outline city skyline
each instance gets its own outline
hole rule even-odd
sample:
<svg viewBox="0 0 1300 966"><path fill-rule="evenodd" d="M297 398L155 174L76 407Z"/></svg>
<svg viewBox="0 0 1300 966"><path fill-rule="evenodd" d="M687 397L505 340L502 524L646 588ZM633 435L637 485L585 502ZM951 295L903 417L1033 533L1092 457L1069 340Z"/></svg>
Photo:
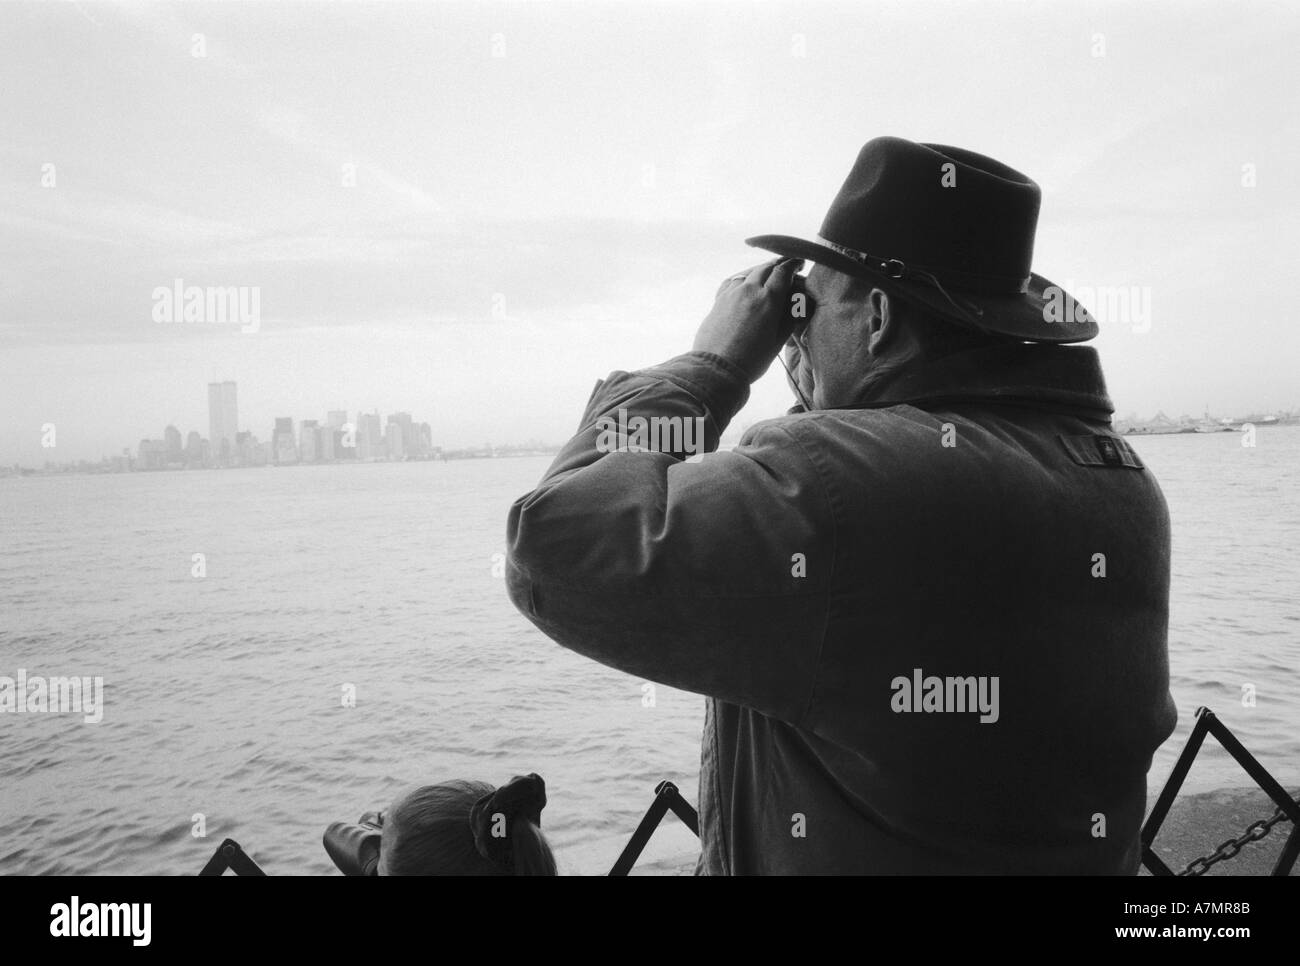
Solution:
<svg viewBox="0 0 1300 966"><path fill-rule="evenodd" d="M384 415L377 407L368 412L358 409L355 421L348 420L349 410L325 409L325 420L273 416L269 440L261 441L253 430L238 429L237 381L208 382L208 438L193 430L183 433L175 422L165 424L162 439L142 437L134 449L125 445L116 452L105 452L94 459L44 460L38 465L26 465L0 457L0 470L65 472L98 471L122 472L173 469L218 468L319 463L441 459L516 453L554 452L559 445L532 438L502 442L487 440L475 446L449 447L434 444L430 422L415 423L409 411L399 410ZM1160 408L1147 417L1131 412L1114 414L1114 425L1122 433L1237 431L1243 424L1290 425L1300 424L1300 408L1266 410L1254 407L1226 415L1205 410L1198 417L1185 412L1171 418ZM233 427L231 452L237 456L233 459L215 454L211 439L219 429L223 434L227 427ZM751 423L735 421L722 436L723 445L735 443ZM351 432L355 443L345 446L341 441ZM249 450L266 447L260 456Z"/></svg>
<svg viewBox="0 0 1300 966"><path fill-rule="evenodd" d="M261 440L254 429L239 429L236 380L208 383L209 436L205 437L190 429L181 445L181 432L174 422L165 426L162 439L141 438L133 462L126 448L127 469L226 468L356 460L360 461L433 459L441 456L442 448L433 444L431 424L415 421L408 411L391 412L384 421L377 408L368 413L358 409L355 421L348 420L348 410L327 410L323 421L316 418L275 417L267 440Z"/></svg>
<svg viewBox="0 0 1300 966"><path fill-rule="evenodd" d="M269 439L261 440L254 429L239 429L238 381L226 379L207 383L207 437L192 429L182 432L183 419L165 423L161 439L144 436L135 444L109 445L96 456L56 460L56 447L50 447L39 463L24 463L0 453L0 467L23 470L116 467L115 472L148 469L274 465L352 460L358 462L441 458L443 453L470 454L553 451L558 445L532 437L500 442L489 440L465 446L434 445L430 422L415 423L409 410L399 409L385 415L378 407L356 410L356 420L349 420L347 409L324 409L325 418L296 419L293 415L270 417ZM1114 413L1114 424L1121 432L1190 431L1199 423L1203 432L1207 423L1237 427L1243 423L1294 424L1300 421L1300 407L1270 409L1251 407L1227 413L1211 413L1207 406L1199 416L1183 412L1172 418L1159 408L1148 416L1131 411ZM723 444L735 443L754 420L736 419L723 435ZM350 446L341 442L350 432L355 438ZM227 444L225 452L212 444L215 439Z"/></svg>

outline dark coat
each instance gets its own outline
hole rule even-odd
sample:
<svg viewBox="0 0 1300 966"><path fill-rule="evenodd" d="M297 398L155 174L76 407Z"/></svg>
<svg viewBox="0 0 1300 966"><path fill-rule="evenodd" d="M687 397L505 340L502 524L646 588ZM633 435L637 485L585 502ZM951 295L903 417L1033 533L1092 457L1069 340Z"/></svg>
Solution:
<svg viewBox="0 0 1300 966"><path fill-rule="evenodd" d="M1168 690L1167 641L1170 541L1167 509L1157 483L1110 425L1111 407L1093 348L1019 344L952 355L894 383L883 403L785 416L754 425L735 449L686 463L679 454L601 452L597 420L606 415L705 417L708 449L749 396L744 377L719 357L695 352L635 373L616 372L595 388L580 427L536 489L516 502L509 516L509 592L518 609L562 646L639 677L709 696L700 777L702 873L1135 873L1151 755L1172 731L1177 715ZM997 678L997 718L960 707L972 680ZM958 682L925 700L905 711L902 683L933 676Z"/></svg>

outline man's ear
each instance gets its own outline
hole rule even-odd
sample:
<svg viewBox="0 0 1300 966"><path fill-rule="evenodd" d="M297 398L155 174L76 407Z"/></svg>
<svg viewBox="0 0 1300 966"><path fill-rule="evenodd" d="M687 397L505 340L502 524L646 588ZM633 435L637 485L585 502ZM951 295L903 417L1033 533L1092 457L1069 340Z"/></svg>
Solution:
<svg viewBox="0 0 1300 966"><path fill-rule="evenodd" d="M873 288L866 302L867 313L865 318L867 347L871 355L879 355L895 340L897 333L898 321L889 297L884 291L878 288Z"/></svg>

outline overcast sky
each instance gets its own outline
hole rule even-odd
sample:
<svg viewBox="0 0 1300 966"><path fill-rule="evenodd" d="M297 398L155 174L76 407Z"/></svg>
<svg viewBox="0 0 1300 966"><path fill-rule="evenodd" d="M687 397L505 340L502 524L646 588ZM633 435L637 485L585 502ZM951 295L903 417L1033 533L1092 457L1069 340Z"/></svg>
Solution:
<svg viewBox="0 0 1300 966"><path fill-rule="evenodd" d="M161 434L166 423L207 433L207 382L238 381L241 427L268 439L274 417L323 418L327 409L405 410L432 424L435 445L566 438L596 378L685 352L722 276L763 259L741 240L768 231L813 234L863 141L884 134L964 146L996 157L1034 177L1045 190L1034 270L1061 284L1132 291L1150 299L1150 320L1103 317L1099 347L1118 411L1232 414L1300 406L1300 337L1289 306L1300 248L1297 13L1283 3L1074 4L1070 3L907 4L72 4L0 4L0 464L99 457ZM260 287L261 327L155 323L153 291L180 278L188 285ZM777 414L790 402L778 368L758 388L739 425ZM41 449L41 426L57 425L57 450Z"/></svg>

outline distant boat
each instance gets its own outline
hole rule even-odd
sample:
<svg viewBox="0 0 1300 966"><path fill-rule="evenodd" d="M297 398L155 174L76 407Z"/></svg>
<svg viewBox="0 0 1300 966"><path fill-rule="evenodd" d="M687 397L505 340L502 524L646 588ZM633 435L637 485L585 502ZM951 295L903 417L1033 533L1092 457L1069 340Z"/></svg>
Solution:
<svg viewBox="0 0 1300 966"><path fill-rule="evenodd" d="M1231 419L1217 420L1207 414L1202 419L1194 419L1186 414L1175 419L1171 418L1162 411L1156 414L1150 421L1128 425L1121 430L1126 435L1162 435L1231 432L1235 428Z"/></svg>

